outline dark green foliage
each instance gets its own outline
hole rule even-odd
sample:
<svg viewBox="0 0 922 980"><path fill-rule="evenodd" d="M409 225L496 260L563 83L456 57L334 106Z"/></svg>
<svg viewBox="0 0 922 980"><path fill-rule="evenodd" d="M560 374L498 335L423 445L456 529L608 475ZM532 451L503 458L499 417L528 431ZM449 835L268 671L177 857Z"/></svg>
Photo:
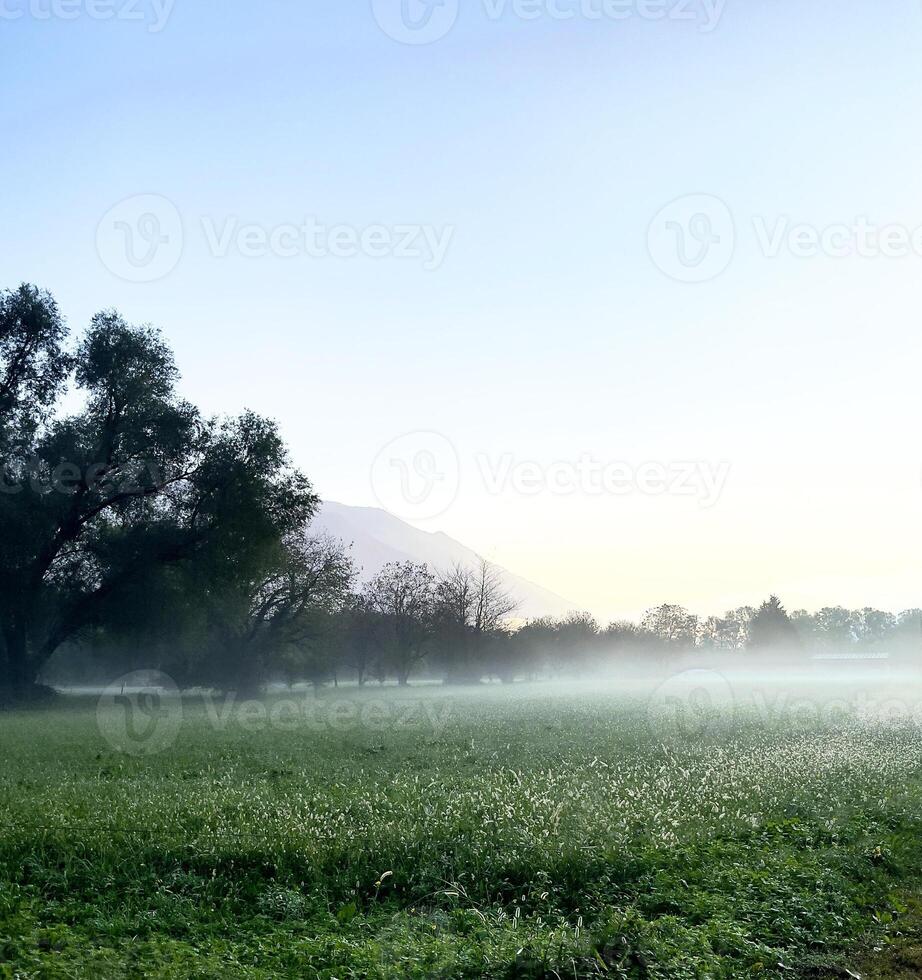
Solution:
<svg viewBox="0 0 922 980"><path fill-rule="evenodd" d="M171 351L154 329L129 325L113 311L97 314L71 356L63 350L66 331L51 297L29 286L0 297L0 447L3 451L3 492L0 496L0 633L2 637L0 687L24 697L51 656L64 642L100 634L113 640L132 634L148 647L176 637L175 625L186 620L191 583L202 597L264 572L280 552L280 542L304 529L318 503L306 478L291 467L275 425L249 412L230 422L206 420L176 393L178 374ZM51 414L69 376L84 398L82 407L72 415Z"/></svg>
<svg viewBox="0 0 922 980"><path fill-rule="evenodd" d="M748 646L755 650L786 650L797 649L800 645L800 638L794 625L777 596L771 595L756 611L749 625L749 637Z"/></svg>

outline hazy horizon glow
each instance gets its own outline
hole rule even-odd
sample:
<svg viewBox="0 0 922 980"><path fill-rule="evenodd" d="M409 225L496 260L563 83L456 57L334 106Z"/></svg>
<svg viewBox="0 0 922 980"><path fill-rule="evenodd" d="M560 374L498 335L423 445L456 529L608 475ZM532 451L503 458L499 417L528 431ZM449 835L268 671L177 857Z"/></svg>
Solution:
<svg viewBox="0 0 922 980"><path fill-rule="evenodd" d="M136 5L148 18L41 15L55 4L6 0L0 22L4 83L0 287L31 281L53 292L76 332L102 307L161 327L176 351L185 394L209 413L253 409L278 419L296 460L325 499L387 508L416 526L445 533L607 620L668 600L706 615L779 594L789 609L840 605L899 609L920 605L919 309L922 302L922 135L915 124L922 100L922 6L901 0L882 10L821 0L807 7L759 0L693 6L693 20L634 0L624 18L595 17L593 4L543 4L527 19L520 4L464 3L452 28L429 44L403 44L387 34L401 0L325 5L224 3L219 13L190 3Z"/></svg>

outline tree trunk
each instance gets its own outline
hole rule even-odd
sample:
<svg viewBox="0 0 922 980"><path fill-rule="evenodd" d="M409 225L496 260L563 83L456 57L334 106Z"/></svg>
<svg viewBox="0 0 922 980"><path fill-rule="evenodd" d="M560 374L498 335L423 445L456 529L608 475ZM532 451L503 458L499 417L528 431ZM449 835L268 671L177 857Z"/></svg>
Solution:
<svg viewBox="0 0 922 980"><path fill-rule="evenodd" d="M246 643L237 641L238 650L235 658L237 662L236 681L237 693L243 697L257 697L262 694L265 680L261 656Z"/></svg>
<svg viewBox="0 0 922 980"><path fill-rule="evenodd" d="M6 651L6 675L0 683L0 687L6 688L11 696L16 699L25 697L30 688L34 686L36 675L34 668L30 663L28 643L28 633L24 615L20 613L14 613L7 622L4 628L4 636Z"/></svg>

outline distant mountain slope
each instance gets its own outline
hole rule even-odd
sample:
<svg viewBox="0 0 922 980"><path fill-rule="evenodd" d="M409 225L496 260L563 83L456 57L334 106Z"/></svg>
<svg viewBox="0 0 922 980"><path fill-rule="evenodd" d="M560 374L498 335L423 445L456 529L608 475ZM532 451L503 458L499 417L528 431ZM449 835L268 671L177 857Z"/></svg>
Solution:
<svg viewBox="0 0 922 980"><path fill-rule="evenodd" d="M360 568L362 581L374 576L386 562L410 560L428 564L435 570L444 570L457 562L471 567L480 557L472 550L441 532L433 533L417 529L381 509L349 506L333 502L324 502L312 525L313 529L322 530L352 545L352 554ZM499 568L505 586L520 602L517 617L532 618L544 615L563 615L578 607L573 603L503 568Z"/></svg>

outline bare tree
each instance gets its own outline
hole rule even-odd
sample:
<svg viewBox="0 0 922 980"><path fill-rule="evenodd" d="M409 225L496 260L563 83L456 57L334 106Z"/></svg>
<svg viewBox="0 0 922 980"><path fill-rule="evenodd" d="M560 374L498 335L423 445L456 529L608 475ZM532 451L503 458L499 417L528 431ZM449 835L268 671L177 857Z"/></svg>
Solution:
<svg viewBox="0 0 922 980"><path fill-rule="evenodd" d="M436 587L437 599L442 616L477 633L484 633L500 627L518 607L518 603L504 587L500 571L483 558L473 568L457 563L439 577Z"/></svg>
<svg viewBox="0 0 922 980"><path fill-rule="evenodd" d="M473 568L457 563L440 576L436 584L436 611L443 647L443 656L446 660L446 679L456 682L478 682L483 674L482 656L487 645L505 631L506 622L519 605L504 586L500 571L483 558Z"/></svg>

